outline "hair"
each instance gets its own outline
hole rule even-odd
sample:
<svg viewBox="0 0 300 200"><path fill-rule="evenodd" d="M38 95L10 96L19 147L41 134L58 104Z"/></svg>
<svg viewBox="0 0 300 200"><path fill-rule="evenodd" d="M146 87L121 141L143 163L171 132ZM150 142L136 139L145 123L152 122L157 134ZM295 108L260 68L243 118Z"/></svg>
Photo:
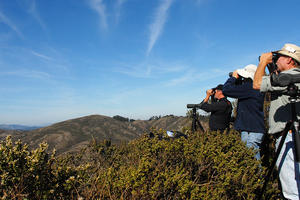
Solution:
<svg viewBox="0 0 300 200"><path fill-rule="evenodd" d="M296 59L292 58L292 59L294 62L295 67L298 67L299 69L300 65L300 64Z"/></svg>
<svg viewBox="0 0 300 200"><path fill-rule="evenodd" d="M295 59L289 56L280 54L282 56L287 57L292 59L295 67L300 68L300 63Z"/></svg>

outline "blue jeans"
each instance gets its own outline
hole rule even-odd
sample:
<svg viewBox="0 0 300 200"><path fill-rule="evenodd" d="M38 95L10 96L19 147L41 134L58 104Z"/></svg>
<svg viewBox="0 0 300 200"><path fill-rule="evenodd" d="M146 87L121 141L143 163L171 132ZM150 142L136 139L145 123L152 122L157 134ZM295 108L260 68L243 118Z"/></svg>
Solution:
<svg viewBox="0 0 300 200"><path fill-rule="evenodd" d="M282 187L282 191L285 198L293 200L299 200L300 188L300 176L299 163L297 163L294 159L295 148L293 138L291 133L288 133L280 153L276 163L277 169L278 167L279 177ZM282 137L279 137L276 142L276 151L278 147Z"/></svg>
<svg viewBox="0 0 300 200"><path fill-rule="evenodd" d="M264 135L263 133L259 133L244 131L242 131L241 134L241 140L246 143L246 146L250 148L254 148L257 152L255 156L256 159L259 160L260 160L260 145L262 141L263 135Z"/></svg>

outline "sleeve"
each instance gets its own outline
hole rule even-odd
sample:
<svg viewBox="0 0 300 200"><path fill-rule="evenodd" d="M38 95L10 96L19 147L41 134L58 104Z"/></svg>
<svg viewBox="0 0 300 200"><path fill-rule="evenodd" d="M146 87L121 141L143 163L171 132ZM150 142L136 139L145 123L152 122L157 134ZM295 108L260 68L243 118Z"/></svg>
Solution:
<svg viewBox="0 0 300 200"><path fill-rule="evenodd" d="M225 111L227 107L227 103L223 101L219 101L221 102L216 102L210 103L212 104L202 102L201 105L200 109L201 109L207 112L221 111Z"/></svg>
<svg viewBox="0 0 300 200"><path fill-rule="evenodd" d="M260 88L260 92L264 92L271 91L272 87L271 86L270 76L264 76L263 75L261 84Z"/></svg>
<svg viewBox="0 0 300 200"><path fill-rule="evenodd" d="M266 92L271 91L269 92L276 91L285 91L286 89L286 87L275 87L271 85L271 81L270 76L264 76L263 75L262 80L260 88L260 92Z"/></svg>
<svg viewBox="0 0 300 200"><path fill-rule="evenodd" d="M248 82L240 85L237 85L235 84L236 78L232 77L230 77L225 83L223 86L223 90L222 91L224 95L229 97L234 98L242 99L251 97L251 95L254 95L250 92L252 89L252 83Z"/></svg>

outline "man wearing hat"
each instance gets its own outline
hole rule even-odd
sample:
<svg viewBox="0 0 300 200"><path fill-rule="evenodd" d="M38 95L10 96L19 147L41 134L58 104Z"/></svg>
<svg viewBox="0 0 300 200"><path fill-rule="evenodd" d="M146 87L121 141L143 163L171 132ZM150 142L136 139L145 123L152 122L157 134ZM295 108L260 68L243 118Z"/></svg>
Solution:
<svg viewBox="0 0 300 200"><path fill-rule="evenodd" d="M290 103L289 96L281 94L287 87L276 87L272 86L270 76L265 76L265 69L268 64L272 63L273 54L278 54L276 63L277 67L277 73L286 73L296 75L300 74L299 64L300 62L300 47L293 44L285 44L281 50L273 52L265 53L261 55L259 64L254 77L253 88L262 92L270 91L272 95L269 114L269 134L273 134L277 138L276 143L276 149L277 149L281 139L281 134L287 122L291 120L291 110L288 104ZM300 199L300 167L294 158L295 146L292 135L294 134L291 130L287 135L280 153L276 164L278 171L284 197L288 199ZM300 108L296 104L296 112L299 120L300 115ZM300 84L296 84L299 88Z"/></svg>
<svg viewBox="0 0 300 200"><path fill-rule="evenodd" d="M211 114L209 120L209 126L210 130L215 131L219 130L223 132L223 131L229 127L230 120L231 116L232 108L231 102L223 95L222 91L223 85L219 84L217 87L207 90L205 99L200 103L200 109L201 109L207 112L211 112ZM211 103L208 102L210 97L212 97L211 99Z"/></svg>
<svg viewBox="0 0 300 200"><path fill-rule="evenodd" d="M263 136L265 132L264 118L263 107L264 99L264 95L258 91L253 89L253 79L257 66L252 64L250 64L241 69L238 69L233 72L231 77L226 81L223 87L223 94L229 97L238 99L237 108L237 112L236 119L234 125L235 130L240 131L242 141L246 143L247 147L251 148L252 146L257 152L255 157L258 161L260 158L260 145L262 141Z"/></svg>

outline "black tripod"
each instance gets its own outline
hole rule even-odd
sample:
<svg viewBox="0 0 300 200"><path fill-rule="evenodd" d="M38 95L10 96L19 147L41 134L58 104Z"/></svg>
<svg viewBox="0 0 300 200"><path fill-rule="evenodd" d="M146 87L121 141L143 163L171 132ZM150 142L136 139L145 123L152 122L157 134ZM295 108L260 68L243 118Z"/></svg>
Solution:
<svg viewBox="0 0 300 200"><path fill-rule="evenodd" d="M196 112L196 107L193 107L192 110L192 119L193 117L192 126L191 128L192 132L198 131L197 130L197 125L198 125L201 131L204 132L204 129L199 120Z"/></svg>
<svg viewBox="0 0 300 200"><path fill-rule="evenodd" d="M287 135L290 130L292 130L293 136L293 141L295 141L295 160L300 163L300 143L299 122L297 118L296 107L296 103L297 97L299 97L300 95L298 91L298 87L293 84L290 84L287 89L288 90L286 94L291 97L288 99L290 100L292 120L287 123L281 135L282 135L275 157L269 169L267 176L265 177L265 181L258 199L262 199L264 193L269 180L271 176L278 158Z"/></svg>

